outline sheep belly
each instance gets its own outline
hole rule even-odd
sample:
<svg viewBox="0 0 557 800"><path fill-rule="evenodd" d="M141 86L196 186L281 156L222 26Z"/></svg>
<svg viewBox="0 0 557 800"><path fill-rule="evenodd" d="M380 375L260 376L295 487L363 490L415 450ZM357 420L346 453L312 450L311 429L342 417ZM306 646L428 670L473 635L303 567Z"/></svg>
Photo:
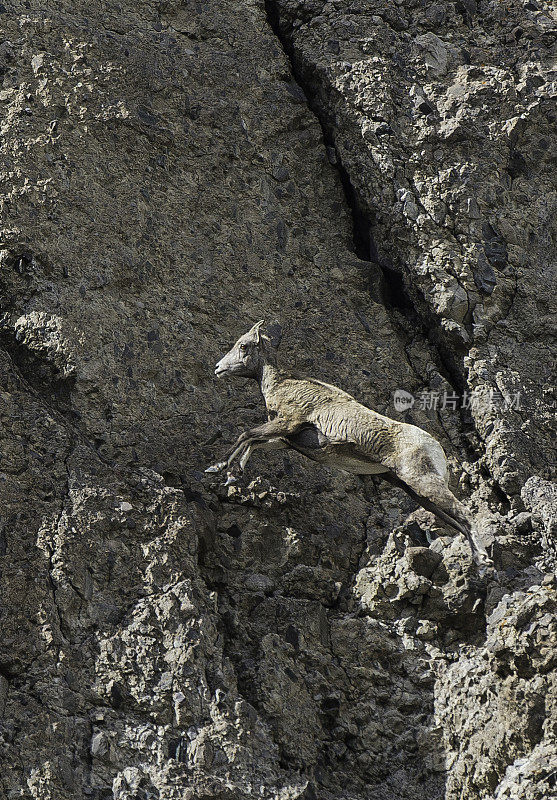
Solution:
<svg viewBox="0 0 557 800"><path fill-rule="evenodd" d="M325 454L320 461L322 464L356 474L378 474L388 472L388 468L383 465L355 457L351 457L344 454L337 454L331 452Z"/></svg>
<svg viewBox="0 0 557 800"><path fill-rule="evenodd" d="M327 438L316 426L309 426L295 435L288 437L287 440L293 448L307 457L323 465L339 469L356 474L377 474L389 471L387 467L373 460L360 452L355 444L348 442L336 443Z"/></svg>

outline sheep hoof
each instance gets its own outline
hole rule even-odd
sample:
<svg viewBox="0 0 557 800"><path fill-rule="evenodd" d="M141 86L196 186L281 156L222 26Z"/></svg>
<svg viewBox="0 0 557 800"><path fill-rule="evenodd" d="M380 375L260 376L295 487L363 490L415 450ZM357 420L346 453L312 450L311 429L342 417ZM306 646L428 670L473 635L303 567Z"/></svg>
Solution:
<svg viewBox="0 0 557 800"><path fill-rule="evenodd" d="M213 465L212 465L205 469L205 473L211 474L220 472L227 466L227 462L219 462Z"/></svg>
<svg viewBox="0 0 557 800"><path fill-rule="evenodd" d="M497 574L494 566L492 561L488 559L476 561L476 565L479 577L485 579L494 580Z"/></svg>

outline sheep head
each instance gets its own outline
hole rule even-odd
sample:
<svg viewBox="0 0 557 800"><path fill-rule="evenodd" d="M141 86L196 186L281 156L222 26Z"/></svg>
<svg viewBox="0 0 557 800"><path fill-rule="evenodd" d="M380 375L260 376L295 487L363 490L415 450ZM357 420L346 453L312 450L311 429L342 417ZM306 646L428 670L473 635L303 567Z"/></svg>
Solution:
<svg viewBox="0 0 557 800"><path fill-rule="evenodd" d="M281 334L280 326L275 323L264 329L264 321L260 320L248 332L238 339L231 349L216 365L215 372L216 376L231 375L249 378L259 378L264 364L275 362L275 352L280 342Z"/></svg>

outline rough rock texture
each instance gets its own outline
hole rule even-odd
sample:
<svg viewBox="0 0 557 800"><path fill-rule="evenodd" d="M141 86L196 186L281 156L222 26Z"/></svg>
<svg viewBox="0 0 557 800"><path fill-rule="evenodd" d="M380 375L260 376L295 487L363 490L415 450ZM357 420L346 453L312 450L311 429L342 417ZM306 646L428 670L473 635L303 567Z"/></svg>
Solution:
<svg viewBox="0 0 557 800"><path fill-rule="evenodd" d="M552 477L550 334L556 207L551 10L545 3L289 2L184 2L15 4L0 4L1 237L0 242L0 800L234 800L252 797L316 800L543 800L557 791L556 608L556 491ZM458 493L470 504L497 564L496 580L480 580L466 547L400 492L375 482L323 470L295 455L255 456L241 485L225 487L202 472L242 429L263 419L255 386L214 381L212 365L238 335L260 318L280 318L285 330L282 362L344 387L378 410L395 417L393 390L476 397L469 410L416 403L402 417L436 434L449 454ZM491 390L522 396L520 409L485 402Z"/></svg>
<svg viewBox="0 0 557 800"><path fill-rule="evenodd" d="M547 470L547 454L556 437L550 400L554 389L548 338L554 335L555 239L557 235L557 185L554 165L557 146L557 92L555 7L549 2L419 2L369 0L318 2L314 0L270 0L269 7L303 80L310 87L314 105L353 188L356 201L372 235L372 253L380 265L403 275L407 292L445 356L458 389L503 396L495 409L480 401L471 408L477 430L485 443L487 466L505 492L515 494L531 472ZM522 411L496 409L506 400L510 402L520 391Z"/></svg>

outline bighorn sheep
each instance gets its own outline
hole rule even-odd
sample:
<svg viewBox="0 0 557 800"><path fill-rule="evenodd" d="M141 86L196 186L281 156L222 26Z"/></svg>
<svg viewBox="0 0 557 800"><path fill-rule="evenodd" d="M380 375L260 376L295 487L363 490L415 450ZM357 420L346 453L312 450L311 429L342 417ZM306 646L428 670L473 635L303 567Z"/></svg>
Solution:
<svg viewBox="0 0 557 800"><path fill-rule="evenodd" d="M280 342L280 326L272 326L263 332L261 320L236 342L230 351L216 364L216 376L234 375L258 380L267 409L268 421L241 434L224 459L208 468L206 472L221 472L238 459L242 471L254 449L293 449L322 464L357 474L377 474L404 490L419 504L465 536L469 543L475 563L483 569L491 565L491 560L477 537L471 520L466 510L449 489L446 457L440 444L430 435L419 427L390 419L362 405L353 397L335 386L313 379L296 379L276 367L276 350Z"/></svg>

